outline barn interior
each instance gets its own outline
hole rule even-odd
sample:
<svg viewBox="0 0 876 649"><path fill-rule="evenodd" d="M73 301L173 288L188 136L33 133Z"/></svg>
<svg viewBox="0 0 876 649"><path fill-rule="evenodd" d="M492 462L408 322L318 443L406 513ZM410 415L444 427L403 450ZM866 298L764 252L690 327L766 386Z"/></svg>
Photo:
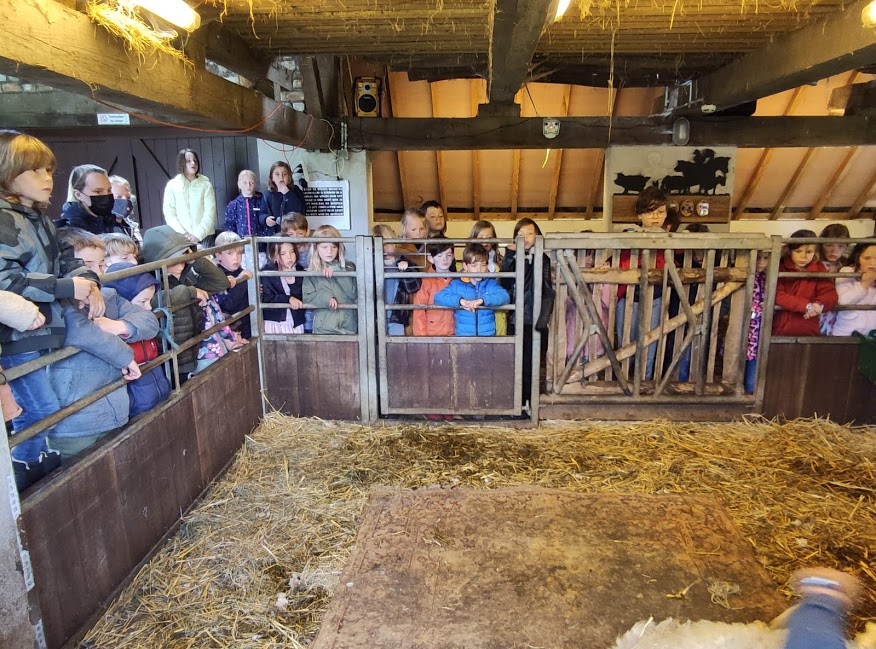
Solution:
<svg viewBox="0 0 876 649"><path fill-rule="evenodd" d="M0 0L5 29L0 44L0 124L43 138L57 154L59 179L85 160L133 179L142 228L163 224L161 193L182 147L199 150L220 202L235 197L238 170L256 168L263 180L273 159L302 162L312 180L347 180L351 196L348 236L365 235L376 222L396 225L403 209L434 198L446 208L449 237L465 237L477 219L490 219L503 239L523 216L538 220L545 233L622 230L631 218L615 202L618 176L607 163L623 147L734 148L734 183L726 212L706 220L726 249L772 245L767 237L842 222L855 238L873 237L876 208L876 4L863 0L734 1L506 0L303 0L294 4L269 0L191 2L187 25L171 3L118 0ZM467 486L475 498L492 489L551 489L561 495L691 494L691 510L715 506L720 523L710 530L693 519L668 528L684 537L674 577L630 579L597 617L630 600L630 619L672 615L744 621L769 618L787 602L787 577L795 568L822 563L853 572L865 582L864 603L852 621L855 631L876 620L873 500L874 433L873 386L856 374L857 344L777 340L754 398L732 404L702 388L656 404L651 396L632 407L623 395L555 394L543 403L546 418L664 419L637 424L557 423L529 431L497 427L384 423L363 376L376 369L359 359L374 342L363 329L361 340L332 343L332 348L265 339L222 363L39 490L3 500L4 605L9 621L0 637L10 647L346 646L320 625L349 623L337 606L362 603L351 592L357 535L375 527L374 488L390 486L403 499L438 486L449 503ZM444 561L465 539L437 523L412 539L423 557ZM322 403L301 368L328 352L338 361L337 377L322 378ZM538 573L539 588L571 578L568 566ZM640 556L669 556L667 546L636 537ZM606 646L623 630L619 617L590 639ZM645 563L607 566L596 552L583 560L640 576ZM388 615L413 599L413 589L371 616ZM632 523L638 519L615 502L600 511ZM409 646L402 618L386 646ZM735 419L727 424L674 424L679 419ZM557 646L576 646L579 635L551 635ZM283 359L283 369L260 367L266 357ZM57 181L53 206L64 202L65 184ZM618 539L594 539L592 548L610 549ZM358 621L361 638L373 638L374 629ZM723 580L705 579L729 566ZM436 647L460 640L448 634Z"/></svg>

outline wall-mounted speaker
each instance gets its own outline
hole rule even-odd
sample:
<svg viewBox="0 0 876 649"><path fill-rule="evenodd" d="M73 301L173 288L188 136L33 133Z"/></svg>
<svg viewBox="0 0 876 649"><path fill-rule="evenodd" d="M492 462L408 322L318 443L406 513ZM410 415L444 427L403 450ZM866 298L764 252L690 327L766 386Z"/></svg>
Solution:
<svg viewBox="0 0 876 649"><path fill-rule="evenodd" d="M356 117L380 117L380 88L381 84L380 79L372 77L361 77L356 79L355 84L355 98L354 105Z"/></svg>

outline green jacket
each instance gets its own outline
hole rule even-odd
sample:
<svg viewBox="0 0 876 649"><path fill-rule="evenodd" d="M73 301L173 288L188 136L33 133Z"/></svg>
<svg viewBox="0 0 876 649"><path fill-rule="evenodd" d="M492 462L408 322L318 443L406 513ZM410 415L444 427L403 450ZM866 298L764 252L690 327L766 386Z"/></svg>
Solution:
<svg viewBox="0 0 876 649"><path fill-rule="evenodd" d="M303 285L303 295L305 303L320 308L314 313L313 334L357 334L358 315L356 310L330 310L329 305L330 298L334 297L339 304L356 304L358 295L355 277L305 277ZM337 263L331 265L334 271L355 271L355 265L351 262L347 262L344 269Z"/></svg>

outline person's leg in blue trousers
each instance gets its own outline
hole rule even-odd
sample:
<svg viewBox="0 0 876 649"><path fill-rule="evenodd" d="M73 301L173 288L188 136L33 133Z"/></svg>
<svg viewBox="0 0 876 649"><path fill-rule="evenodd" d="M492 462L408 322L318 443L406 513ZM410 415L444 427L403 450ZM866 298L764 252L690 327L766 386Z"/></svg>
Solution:
<svg viewBox="0 0 876 649"><path fill-rule="evenodd" d="M13 420L14 430L20 431L61 409L59 400L49 380L47 368L42 368L11 381L10 386L17 402L23 410L22 414ZM40 454L48 450L47 438L51 428L14 447L11 452L13 459L30 464L39 461ZM3 369L7 370L39 358L49 351L33 352L4 356L0 359Z"/></svg>

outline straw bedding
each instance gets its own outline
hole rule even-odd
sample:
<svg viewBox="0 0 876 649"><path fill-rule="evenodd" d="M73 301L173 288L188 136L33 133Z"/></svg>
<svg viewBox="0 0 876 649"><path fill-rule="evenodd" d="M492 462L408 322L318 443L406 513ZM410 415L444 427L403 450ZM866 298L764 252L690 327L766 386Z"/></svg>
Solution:
<svg viewBox="0 0 876 649"><path fill-rule="evenodd" d="M799 420L781 424L757 418L730 424L678 424L661 421L630 423L551 422L531 431L493 427L467 428L408 425L372 427L271 414L248 439L232 466L188 516L179 530L134 579L87 636L82 646L95 648L216 647L304 647L314 637L340 571L349 555L369 488L374 484L418 488L437 485L482 488L534 485L593 493L685 493L711 495L724 504L778 587L784 590L789 573L800 566L831 565L861 576L866 594L854 620L857 627L876 619L876 506L876 427L851 429L823 420Z"/></svg>

